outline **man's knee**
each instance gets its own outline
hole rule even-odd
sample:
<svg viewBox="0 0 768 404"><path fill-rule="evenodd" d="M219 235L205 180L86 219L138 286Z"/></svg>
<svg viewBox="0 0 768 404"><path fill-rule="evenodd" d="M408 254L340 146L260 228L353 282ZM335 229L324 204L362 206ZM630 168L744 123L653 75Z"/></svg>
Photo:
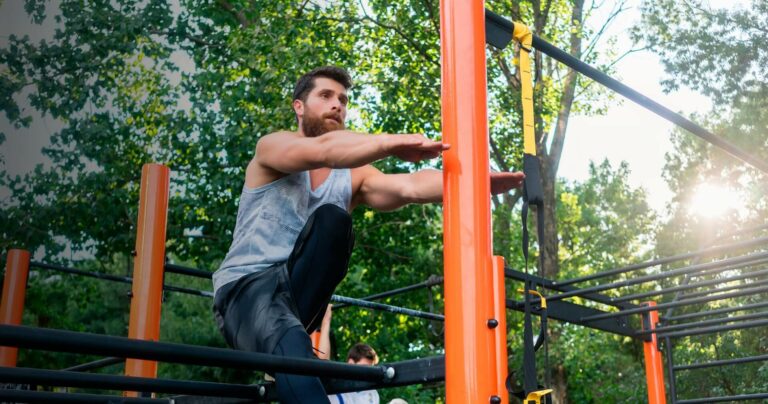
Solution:
<svg viewBox="0 0 768 404"><path fill-rule="evenodd" d="M334 204L323 204L313 212L314 220L315 224L322 226L325 228L336 228L351 229L352 223L351 215L344 209Z"/></svg>

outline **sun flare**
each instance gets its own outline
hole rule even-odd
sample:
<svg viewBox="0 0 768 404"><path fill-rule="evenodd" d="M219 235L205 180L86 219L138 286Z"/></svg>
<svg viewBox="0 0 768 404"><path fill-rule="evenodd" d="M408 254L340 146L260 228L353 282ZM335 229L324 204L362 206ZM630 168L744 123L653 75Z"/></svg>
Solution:
<svg viewBox="0 0 768 404"><path fill-rule="evenodd" d="M721 217L732 211L740 212L744 210L744 202L739 193L726 187L712 184L702 184L696 187L690 200L688 208L691 213L705 218L712 219Z"/></svg>

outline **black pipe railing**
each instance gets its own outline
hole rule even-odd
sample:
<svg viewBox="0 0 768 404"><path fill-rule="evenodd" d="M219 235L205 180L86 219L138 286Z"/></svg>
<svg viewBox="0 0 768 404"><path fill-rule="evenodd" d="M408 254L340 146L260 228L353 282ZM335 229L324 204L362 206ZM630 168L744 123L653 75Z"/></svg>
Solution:
<svg viewBox="0 0 768 404"><path fill-rule="evenodd" d="M659 334L667 332L674 331L697 328L704 326L727 323L756 319L766 317L768 317L768 311L766 312L755 313L738 316L727 317L697 322L678 324L667 326L660 326L651 330L640 330L635 334L639 336L651 334L655 333Z"/></svg>
<svg viewBox="0 0 768 404"><path fill-rule="evenodd" d="M630 286L656 280L692 273L707 271L710 273L734 269L745 266L768 262L768 252L761 252L702 264L698 264L650 275L584 288L550 296L546 299L550 301L565 299L570 297L581 296L585 294L598 292Z"/></svg>
<svg viewBox="0 0 768 404"><path fill-rule="evenodd" d="M755 239L723 245L715 246L695 251L657 259L610 270L599 272L595 274L559 281L553 281L558 285L569 285L602 278L610 276L647 268L666 264L678 261L690 259L721 252L728 252L733 250L762 245L768 245L768 237L764 237Z"/></svg>
<svg viewBox="0 0 768 404"><path fill-rule="evenodd" d="M146 341L119 337L50 329L44 329L22 326L0 325L0 345L54 351L113 356L197 365L223 367L317 376L335 377L349 379L378 381L390 379L394 376L391 369L379 366L370 367L299 358L290 358L265 354L227 349L206 347L163 342Z"/></svg>
<svg viewBox="0 0 768 404"><path fill-rule="evenodd" d="M701 312L689 313L665 318L665 322L671 322L675 321L686 320L694 318L727 313L732 312L749 310L768 307L768 301L744 305L742 306L728 307L706 311Z"/></svg>
<svg viewBox="0 0 768 404"><path fill-rule="evenodd" d="M721 402L744 401L748 401L753 400L764 399L768 398L768 393L757 393L753 394L748 394L728 396L716 397L711 397L694 399L678 400L677 403L680 404L697 404L706 403Z"/></svg>
<svg viewBox="0 0 768 404"><path fill-rule="evenodd" d="M426 281L411 285L363 297L357 300L369 301L381 299L393 296L407 292L424 288L426 288L443 284L443 277L432 275ZM334 305L334 309L344 308L349 306L349 304L341 303L337 305Z"/></svg>
<svg viewBox="0 0 768 404"><path fill-rule="evenodd" d="M621 302L647 298L647 297L663 295L676 292L720 284L745 279L766 275L768 275L768 269L749 272L734 276L686 284L663 289L623 296L615 298L614 301ZM687 294L686 295L682 295L679 297L697 297L693 294ZM703 291L701 295L712 293L711 291ZM718 289L719 291L730 290L725 287Z"/></svg>
<svg viewBox="0 0 768 404"><path fill-rule="evenodd" d="M679 371L699 369L704 368L726 366L730 365L747 363L763 361L768 361L768 355L759 355L761 356L756 356L737 358L708 362L702 363L698 363L686 365L675 366L673 369L675 371Z"/></svg>
<svg viewBox="0 0 768 404"><path fill-rule="evenodd" d="M580 321L595 321L609 318L622 317L627 315L643 313L657 310L661 310L674 307L680 307L688 305L710 302L711 301L721 300L744 296L750 296L755 294L768 292L768 287L761 287L759 288L751 288L713 296L707 296L670 302L666 303L661 303L655 306L651 306L641 307L614 312L584 317Z"/></svg>
<svg viewBox="0 0 768 404"><path fill-rule="evenodd" d="M662 333L656 334L660 337L665 338L678 338L685 337L708 334L717 333L725 331L737 330L767 326L768 326L768 320L760 320L754 321L742 322L730 325L706 327L674 332Z"/></svg>
<svg viewBox="0 0 768 404"><path fill-rule="evenodd" d="M167 399L140 398L81 393L58 393L42 391L16 390L10 389L0 389L0 401L4 402L39 403L66 403L89 404L121 403L130 404L173 404L173 399Z"/></svg>

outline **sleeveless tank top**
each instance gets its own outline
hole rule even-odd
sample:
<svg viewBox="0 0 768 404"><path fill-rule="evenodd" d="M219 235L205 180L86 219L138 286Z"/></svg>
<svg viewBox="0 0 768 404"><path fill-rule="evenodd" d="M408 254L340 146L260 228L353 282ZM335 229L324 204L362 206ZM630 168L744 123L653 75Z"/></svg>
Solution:
<svg viewBox="0 0 768 404"><path fill-rule="evenodd" d="M351 174L349 169L333 169L327 178L316 190L312 190L308 171L294 173L268 184L255 188L244 187L241 195L232 243L228 253L219 268L213 275L214 294L223 286L248 274L263 270L275 264L287 261L297 238L308 218L322 204L333 204L348 211L351 200Z"/></svg>

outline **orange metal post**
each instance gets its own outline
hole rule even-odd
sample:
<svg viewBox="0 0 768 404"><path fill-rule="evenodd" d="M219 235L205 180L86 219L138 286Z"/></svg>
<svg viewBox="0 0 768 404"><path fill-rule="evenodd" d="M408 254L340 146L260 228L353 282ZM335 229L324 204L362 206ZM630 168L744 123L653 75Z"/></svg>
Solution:
<svg viewBox="0 0 768 404"><path fill-rule="evenodd" d="M505 279L504 272L505 262L503 256L493 256L493 309L494 317L498 322L498 326L494 329L496 368L496 389L502 403L507 403L509 400L507 389L505 383L508 371L507 341L506 306L506 300Z"/></svg>
<svg viewBox="0 0 768 404"><path fill-rule="evenodd" d="M664 377L661 352L658 350L657 335L655 333L650 334L651 340L644 342L644 353L649 404L666 404ZM658 311L652 311L645 314L642 323L643 329L655 329L658 322ZM655 302L651 301L644 303L649 306L656 306Z"/></svg>
<svg viewBox="0 0 768 404"><path fill-rule="evenodd" d="M167 215L170 171L168 167L157 164L145 164L142 169L137 235L129 326L129 338L158 341L159 337L160 320L164 270ZM158 364L154 361L127 359L125 369L126 376L149 377L156 377Z"/></svg>
<svg viewBox="0 0 768 404"><path fill-rule="evenodd" d="M441 0L442 112L443 141L451 145L451 149L443 154L444 170L444 227L445 297L446 397L449 404L488 403L492 397L502 394L497 389L494 333L487 323L493 316L493 304L490 213L489 154L487 116L484 9L483 1Z"/></svg>
<svg viewBox="0 0 768 404"><path fill-rule="evenodd" d="M27 250L14 249L8 250L2 297L0 305L0 324L9 325L20 325L23 313L30 260L30 254ZM14 347L0 347L0 366L7 367L15 367L17 363L18 348Z"/></svg>
<svg viewBox="0 0 768 404"><path fill-rule="evenodd" d="M319 331L315 331L309 335L312 343L312 345L315 350L319 350L321 336L321 332Z"/></svg>

